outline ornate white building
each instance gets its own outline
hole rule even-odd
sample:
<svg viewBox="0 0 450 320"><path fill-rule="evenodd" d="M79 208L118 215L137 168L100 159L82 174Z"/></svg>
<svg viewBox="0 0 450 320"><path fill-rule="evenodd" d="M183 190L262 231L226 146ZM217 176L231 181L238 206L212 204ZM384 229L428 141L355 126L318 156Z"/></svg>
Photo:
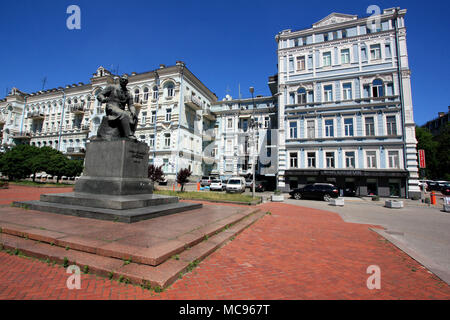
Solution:
<svg viewBox="0 0 450 320"><path fill-rule="evenodd" d="M177 171L182 168L190 168L195 176L201 176L204 169L202 164L204 131L214 126L214 118L210 111L211 104L218 99L180 60L176 65L168 67L161 65L159 69L148 72L130 74L128 87L134 98L135 105L139 111L139 122L136 134L139 140L144 141L150 146L150 157L156 165L162 165L167 178L173 180ZM2 150L16 144L25 143L38 146L50 146L61 151L72 158L83 158L86 144L96 134L105 110L96 98L97 94L108 85L112 84L119 78L100 66L88 84L80 83L29 94L19 91L15 87L6 98L0 101L0 129L2 133Z"/></svg>
<svg viewBox="0 0 450 320"><path fill-rule="evenodd" d="M411 93L410 74L406 41L406 31L404 17L407 10L385 9L379 18L379 23L373 24L373 17L362 18L352 15L334 13L314 24L311 28L297 31L285 30L277 34L279 75L279 95L278 106L279 122L278 185L286 191L311 182L331 182L341 188L355 190L357 195L377 194L383 196L411 196L419 193L415 130Z"/></svg>

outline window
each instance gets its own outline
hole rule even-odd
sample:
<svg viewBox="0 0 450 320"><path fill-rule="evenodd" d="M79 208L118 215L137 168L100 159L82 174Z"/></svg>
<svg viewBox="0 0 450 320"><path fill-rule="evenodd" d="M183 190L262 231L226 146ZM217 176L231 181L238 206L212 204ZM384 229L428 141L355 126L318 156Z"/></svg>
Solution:
<svg viewBox="0 0 450 320"><path fill-rule="evenodd" d="M294 45L295 47L299 46L299 39L294 39Z"/></svg>
<svg viewBox="0 0 450 320"><path fill-rule="evenodd" d="M316 166L316 153L314 152L308 152L307 155L307 167L310 168L315 168Z"/></svg>
<svg viewBox="0 0 450 320"><path fill-rule="evenodd" d="M228 129L232 129L233 127L233 120L232 118L228 118L227 121L227 127Z"/></svg>
<svg viewBox="0 0 450 320"><path fill-rule="evenodd" d="M350 83L344 83L343 86L343 100L351 100L352 98L352 84Z"/></svg>
<svg viewBox="0 0 450 320"><path fill-rule="evenodd" d="M156 121L156 111L152 111L151 114L151 124L154 124Z"/></svg>
<svg viewBox="0 0 450 320"><path fill-rule="evenodd" d="M384 96L383 83L381 80L377 79L373 81L372 86L372 96L375 97L382 97Z"/></svg>
<svg viewBox="0 0 450 320"><path fill-rule="evenodd" d="M146 89L145 87L143 91L144 93L143 99L146 103L148 101L149 95L149 90L146 86Z"/></svg>
<svg viewBox="0 0 450 320"><path fill-rule="evenodd" d="M134 101L135 103L139 103L140 95L140 91L141 90L137 89L135 91L134 97Z"/></svg>
<svg viewBox="0 0 450 320"><path fill-rule="evenodd" d="M375 45L371 45L370 47L370 50L371 60L376 60L381 59L381 48L379 44Z"/></svg>
<svg viewBox="0 0 450 320"><path fill-rule="evenodd" d="M265 117L264 120L264 128L266 128L266 129L270 127L270 117Z"/></svg>
<svg viewBox="0 0 450 320"><path fill-rule="evenodd" d="M331 34L333 34L333 40L334 40L338 39L338 35L337 31L335 31Z"/></svg>
<svg viewBox="0 0 450 320"><path fill-rule="evenodd" d="M362 48L361 49L361 61L366 61L367 59L367 52L365 47L364 47Z"/></svg>
<svg viewBox="0 0 450 320"><path fill-rule="evenodd" d="M298 154L296 153L290 153L290 168L298 168Z"/></svg>
<svg viewBox="0 0 450 320"><path fill-rule="evenodd" d="M153 88L153 98L154 100L158 99L158 88L159 87L155 86Z"/></svg>
<svg viewBox="0 0 450 320"><path fill-rule="evenodd" d="M292 139L296 139L297 137L297 123L296 121L292 121L291 123L290 121L290 138Z"/></svg>
<svg viewBox="0 0 450 320"><path fill-rule="evenodd" d="M391 48L390 44L385 44L385 57L387 58L391 58L392 53L391 52Z"/></svg>
<svg viewBox="0 0 450 320"><path fill-rule="evenodd" d="M169 108L167 109L166 110L165 121L168 122L172 121L171 120L171 114L172 110L173 109Z"/></svg>
<svg viewBox="0 0 450 320"><path fill-rule="evenodd" d="M289 71L292 72L294 71L294 60L293 58L289 58Z"/></svg>
<svg viewBox="0 0 450 320"><path fill-rule="evenodd" d="M399 152L397 151L389 151L388 154L389 168L396 169L400 168L399 167Z"/></svg>
<svg viewBox="0 0 450 320"><path fill-rule="evenodd" d="M367 162L367 168L377 168L376 153L376 151L368 151L366 152Z"/></svg>
<svg viewBox="0 0 450 320"><path fill-rule="evenodd" d="M326 85L328 86L324 86L324 101L327 102L332 102L333 100L333 96L332 85Z"/></svg>
<svg viewBox="0 0 450 320"><path fill-rule="evenodd" d="M341 64L346 64L350 63L350 50L348 49L343 49L345 50L341 50Z"/></svg>
<svg viewBox="0 0 450 320"><path fill-rule="evenodd" d="M142 115L142 125L145 125L146 124L147 112L143 112Z"/></svg>
<svg viewBox="0 0 450 320"><path fill-rule="evenodd" d="M329 66L331 66L331 52L326 52L324 53L323 54L323 65L324 67Z"/></svg>
<svg viewBox="0 0 450 320"><path fill-rule="evenodd" d="M307 123L307 138L312 139L316 138L315 137L315 120L308 120Z"/></svg>
<svg viewBox="0 0 450 320"><path fill-rule="evenodd" d="M297 57L297 71L302 71L306 69L305 62L305 56L300 56L302 57Z"/></svg>
<svg viewBox="0 0 450 320"><path fill-rule="evenodd" d="M326 152L326 167L329 168L335 168L335 157L334 152Z"/></svg>
<svg viewBox="0 0 450 320"><path fill-rule="evenodd" d="M227 140L226 143L226 151L227 153L231 153L232 151L232 140Z"/></svg>
<svg viewBox="0 0 450 320"><path fill-rule="evenodd" d="M163 172L168 172L169 168L169 160L167 159L163 159Z"/></svg>
<svg viewBox="0 0 450 320"><path fill-rule="evenodd" d="M345 158L346 168L355 168L355 152L345 152Z"/></svg>
<svg viewBox="0 0 450 320"><path fill-rule="evenodd" d="M365 120L365 124L366 136L375 136L375 129L374 118L372 117L366 117Z"/></svg>
<svg viewBox="0 0 450 320"><path fill-rule="evenodd" d="M300 88L297 92L298 105L299 104L306 104L307 101L306 96L306 90L304 88Z"/></svg>
<svg viewBox="0 0 450 320"><path fill-rule="evenodd" d="M387 135L391 136L392 135L397 135L397 130L396 117L394 116L388 116L387 118L386 116L387 134Z"/></svg>
<svg viewBox="0 0 450 320"><path fill-rule="evenodd" d="M323 34L324 41L328 41L329 40L329 36L328 33L324 33L326 34Z"/></svg>
<svg viewBox="0 0 450 320"><path fill-rule="evenodd" d="M334 137L334 121L332 120L325 120L325 136L328 137Z"/></svg>
<svg viewBox="0 0 450 320"><path fill-rule="evenodd" d="M291 92L289 95L289 104L295 104L295 92Z"/></svg>
<svg viewBox="0 0 450 320"><path fill-rule="evenodd" d="M347 30L342 30L342 38L347 38Z"/></svg>
<svg viewBox="0 0 450 320"><path fill-rule="evenodd" d="M171 82L166 85L167 95L167 97L173 97L174 95L174 84Z"/></svg>
<svg viewBox="0 0 450 320"><path fill-rule="evenodd" d="M155 139L154 135L150 135L149 138L149 145L150 147L154 147L155 143Z"/></svg>
<svg viewBox="0 0 450 320"><path fill-rule="evenodd" d="M354 136L353 122L353 118L346 118L348 119L344 119L344 124L345 136Z"/></svg>
<svg viewBox="0 0 450 320"><path fill-rule="evenodd" d="M164 133L164 146L165 148L169 148L170 146L171 141L171 137L170 133L166 133L165 135Z"/></svg>

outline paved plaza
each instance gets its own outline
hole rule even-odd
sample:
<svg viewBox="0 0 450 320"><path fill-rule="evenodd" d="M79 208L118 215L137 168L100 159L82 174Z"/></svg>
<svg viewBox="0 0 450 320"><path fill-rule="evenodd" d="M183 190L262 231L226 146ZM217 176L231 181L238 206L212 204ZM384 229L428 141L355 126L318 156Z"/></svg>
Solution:
<svg viewBox="0 0 450 320"><path fill-rule="evenodd" d="M286 203L267 203L257 206L262 212L268 212L248 228L207 257L188 273L162 292L150 291L134 285L121 283L93 274L82 274L81 290L68 290L66 286L68 275L65 268L38 260L0 252L0 299L289 299L450 299L450 288L446 283L370 228L381 230L376 224L384 224L383 220L372 224L348 223L338 213L318 202L322 209L306 208L307 202L291 204L289 199ZM40 193L48 193L50 189L42 189L12 186L9 190L0 190L0 199L4 205L17 199L26 200L38 199ZM381 289L369 290L367 286L367 267L376 265L381 269ZM227 211L231 206L215 205Z"/></svg>

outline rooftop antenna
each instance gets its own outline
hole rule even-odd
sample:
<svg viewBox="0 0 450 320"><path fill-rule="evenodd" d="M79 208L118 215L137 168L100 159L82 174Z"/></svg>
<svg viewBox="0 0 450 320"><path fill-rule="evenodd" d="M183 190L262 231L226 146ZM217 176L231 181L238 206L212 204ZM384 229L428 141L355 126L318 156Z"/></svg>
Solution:
<svg viewBox="0 0 450 320"><path fill-rule="evenodd" d="M42 80L42 90L44 90L47 80L47 79L46 75Z"/></svg>

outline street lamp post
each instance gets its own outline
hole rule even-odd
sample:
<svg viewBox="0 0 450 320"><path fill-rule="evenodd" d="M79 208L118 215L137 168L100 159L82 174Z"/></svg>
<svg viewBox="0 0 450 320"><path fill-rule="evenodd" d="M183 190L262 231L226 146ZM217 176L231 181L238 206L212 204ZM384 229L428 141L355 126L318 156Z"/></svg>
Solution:
<svg viewBox="0 0 450 320"><path fill-rule="evenodd" d="M250 87L249 89L252 96L253 109L252 110L252 115L250 123L250 127L252 134L252 143L255 148L255 149L252 155L252 197L255 198L255 183L256 185L255 176L256 172L255 165L255 157L256 159L255 153L257 153L255 139L255 131L257 128L254 117L255 104L254 99L254 87Z"/></svg>

